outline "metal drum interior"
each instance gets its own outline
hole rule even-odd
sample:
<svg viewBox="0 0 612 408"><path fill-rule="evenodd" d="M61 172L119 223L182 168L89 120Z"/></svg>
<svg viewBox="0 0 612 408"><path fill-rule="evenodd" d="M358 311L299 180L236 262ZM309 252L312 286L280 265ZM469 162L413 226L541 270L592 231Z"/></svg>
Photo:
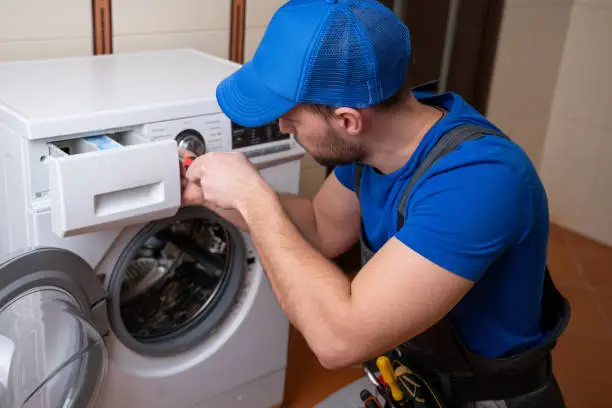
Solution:
<svg viewBox="0 0 612 408"><path fill-rule="evenodd" d="M163 355L169 353L172 347L182 349L208 333L231 306L236 296L244 271L244 245L238 231L224 220L203 208L185 208L175 218L154 223L144 229L134 238L116 267L109 285L111 316L111 323L117 335L129 346L141 353Z"/></svg>
<svg viewBox="0 0 612 408"><path fill-rule="evenodd" d="M180 330L193 321L212 304L226 276L230 248L228 234L217 224L197 219L176 222L145 241L133 258L126 271L121 294L121 314L125 325L132 336L141 341L153 340Z"/></svg>

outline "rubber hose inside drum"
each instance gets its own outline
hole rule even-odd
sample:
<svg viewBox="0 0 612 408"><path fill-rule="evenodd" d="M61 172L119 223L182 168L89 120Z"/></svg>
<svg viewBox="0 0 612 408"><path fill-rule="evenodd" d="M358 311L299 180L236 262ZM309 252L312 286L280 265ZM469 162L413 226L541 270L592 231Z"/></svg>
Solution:
<svg viewBox="0 0 612 408"><path fill-rule="evenodd" d="M120 306L123 323L132 337L141 341L154 340L159 337L175 333L203 314L212 304L228 274L231 245L228 232L216 222L199 219L189 219L175 222L149 238L136 252L127 267L121 289Z"/></svg>

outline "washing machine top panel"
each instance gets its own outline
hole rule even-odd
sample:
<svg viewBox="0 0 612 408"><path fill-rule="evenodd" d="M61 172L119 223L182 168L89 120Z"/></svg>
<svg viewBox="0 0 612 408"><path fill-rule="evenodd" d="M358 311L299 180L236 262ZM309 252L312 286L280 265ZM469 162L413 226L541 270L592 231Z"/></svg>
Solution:
<svg viewBox="0 0 612 408"><path fill-rule="evenodd" d="M220 112L215 96L217 84L237 69L239 65L195 50L181 49L45 60L13 61L0 63L0 123L29 139L35 139L87 133L179 118Z"/></svg>

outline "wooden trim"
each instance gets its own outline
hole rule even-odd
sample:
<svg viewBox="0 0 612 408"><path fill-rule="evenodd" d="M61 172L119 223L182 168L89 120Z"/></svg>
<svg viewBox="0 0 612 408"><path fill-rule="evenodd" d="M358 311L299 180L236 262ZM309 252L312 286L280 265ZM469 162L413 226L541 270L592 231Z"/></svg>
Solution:
<svg viewBox="0 0 612 408"><path fill-rule="evenodd" d="M111 0L92 0L93 26L93 46L95 55L106 54L110 54L113 52L112 45L112 28L111 5Z"/></svg>
<svg viewBox="0 0 612 408"><path fill-rule="evenodd" d="M506 7L506 0L494 0L487 3L488 7L485 19L485 24L482 39L480 62L476 74L477 80L475 86L474 105L485 117L488 113L488 108L498 50L499 41L501 34L501 28L503 21L504 12Z"/></svg>
<svg viewBox="0 0 612 408"><path fill-rule="evenodd" d="M246 8L246 0L232 0L231 5L231 20L230 43L230 60L240 64L244 64L245 38Z"/></svg>

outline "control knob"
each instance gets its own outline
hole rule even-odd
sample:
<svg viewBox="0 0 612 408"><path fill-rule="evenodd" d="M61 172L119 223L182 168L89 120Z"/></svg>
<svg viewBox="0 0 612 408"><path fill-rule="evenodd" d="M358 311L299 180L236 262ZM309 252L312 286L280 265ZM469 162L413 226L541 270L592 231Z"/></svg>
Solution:
<svg viewBox="0 0 612 408"><path fill-rule="evenodd" d="M191 152L197 156L200 156L206 153L206 144L201 134L195 130L189 129L183 131L177 135L176 139L179 149L183 149L187 150Z"/></svg>

